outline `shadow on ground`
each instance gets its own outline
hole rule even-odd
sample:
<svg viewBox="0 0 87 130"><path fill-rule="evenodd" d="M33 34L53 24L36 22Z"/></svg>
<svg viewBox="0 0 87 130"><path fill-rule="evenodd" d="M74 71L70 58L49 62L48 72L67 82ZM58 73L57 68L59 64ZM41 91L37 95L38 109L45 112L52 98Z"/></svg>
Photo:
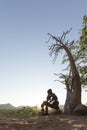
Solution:
<svg viewBox="0 0 87 130"><path fill-rule="evenodd" d="M63 115L49 115L47 116L31 116L28 118L5 118L7 117L0 118L0 130L87 130L87 116L79 116Z"/></svg>

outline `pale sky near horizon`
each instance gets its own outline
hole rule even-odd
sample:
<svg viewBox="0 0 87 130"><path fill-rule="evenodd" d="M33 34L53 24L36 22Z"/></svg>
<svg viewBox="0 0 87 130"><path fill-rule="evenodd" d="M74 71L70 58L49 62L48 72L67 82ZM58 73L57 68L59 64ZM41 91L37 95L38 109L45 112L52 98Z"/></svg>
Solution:
<svg viewBox="0 0 87 130"><path fill-rule="evenodd" d="M87 0L0 0L0 104L9 103L10 103L15 106L24 105L40 105L40 103L44 100L45 100L47 93L47 89L52 88L53 91L58 97L60 104L64 104L66 97L66 93L65 86L59 83L54 81L56 78L53 73L60 73L62 69L61 60L61 54L57 59L57 60L55 64L52 63L52 59L49 55L48 48L48 46L46 42L49 38L50 37L46 34L48 33L52 33L52 34L57 36L62 34L62 32L67 30L71 28L72 26L72 30L68 37L70 41L71 40L75 40L79 38L79 32L82 27L82 19L85 14L87 15ZM82 100L84 103L87 102L86 92L84 92Z"/></svg>

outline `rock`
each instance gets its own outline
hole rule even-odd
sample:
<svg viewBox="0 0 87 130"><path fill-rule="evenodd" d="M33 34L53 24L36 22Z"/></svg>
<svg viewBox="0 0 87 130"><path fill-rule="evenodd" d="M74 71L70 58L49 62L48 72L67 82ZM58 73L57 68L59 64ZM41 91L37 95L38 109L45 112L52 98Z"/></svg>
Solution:
<svg viewBox="0 0 87 130"><path fill-rule="evenodd" d="M82 104L78 104L75 108L73 112L74 115L87 115L87 106L86 106Z"/></svg>

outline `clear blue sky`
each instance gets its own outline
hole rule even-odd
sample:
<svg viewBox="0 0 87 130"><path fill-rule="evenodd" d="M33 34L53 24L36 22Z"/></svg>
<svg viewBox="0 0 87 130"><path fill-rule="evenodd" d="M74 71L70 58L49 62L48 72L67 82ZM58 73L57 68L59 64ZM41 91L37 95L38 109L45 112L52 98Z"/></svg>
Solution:
<svg viewBox="0 0 87 130"><path fill-rule="evenodd" d="M7 103L11 103L11 104L16 106L21 105L40 105L40 103L45 99L47 92L46 94L47 89L52 88L53 90L57 95L59 99L60 104L64 104L66 97L66 90L65 90L63 85L59 83L53 81L57 78L52 74L55 73L60 73L62 69L61 62L61 56L59 57L58 58L56 63L54 64L52 63L52 59L49 57L47 44L46 42L49 38L47 34L47 33L51 33L57 36L61 34L62 34L62 32L67 30L71 28L72 27L73 28L70 34L69 35L69 40L76 39L78 39L79 35L78 33L82 26L82 19L85 13L87 16L87 0L0 0L0 104ZM87 97L86 99L84 95L83 100L85 102L87 102Z"/></svg>

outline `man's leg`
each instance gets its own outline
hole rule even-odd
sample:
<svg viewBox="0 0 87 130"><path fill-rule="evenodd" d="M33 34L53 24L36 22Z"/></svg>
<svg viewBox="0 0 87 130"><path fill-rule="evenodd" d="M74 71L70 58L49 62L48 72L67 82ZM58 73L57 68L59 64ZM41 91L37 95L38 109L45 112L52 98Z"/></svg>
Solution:
<svg viewBox="0 0 87 130"><path fill-rule="evenodd" d="M48 114L48 106L46 106L45 109L45 114Z"/></svg>
<svg viewBox="0 0 87 130"><path fill-rule="evenodd" d="M52 105L52 109L53 108L57 110L59 110L59 104L57 100L56 103L55 101Z"/></svg>
<svg viewBox="0 0 87 130"><path fill-rule="evenodd" d="M42 112L42 114L48 113L48 108L47 108L47 101L45 101L41 104L41 112ZM46 107L45 106L46 106ZM44 108L45 107L45 108Z"/></svg>

